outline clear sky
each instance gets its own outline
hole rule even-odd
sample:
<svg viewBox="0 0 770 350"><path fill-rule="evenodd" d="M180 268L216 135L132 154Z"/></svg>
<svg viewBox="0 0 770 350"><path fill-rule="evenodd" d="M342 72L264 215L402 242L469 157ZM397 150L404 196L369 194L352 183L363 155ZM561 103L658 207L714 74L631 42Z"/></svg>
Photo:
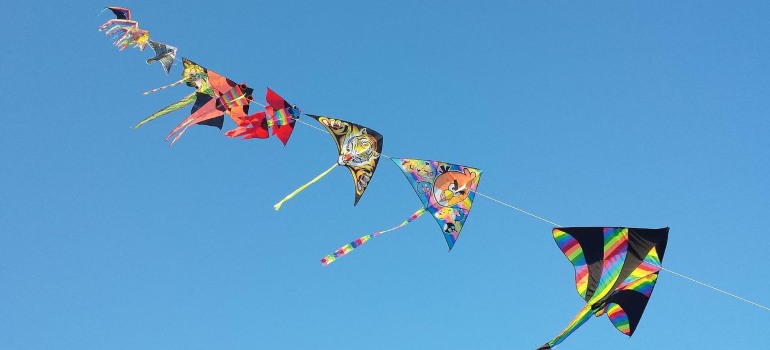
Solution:
<svg viewBox="0 0 770 350"><path fill-rule="evenodd" d="M450 253L436 223L427 216L372 241L326 268L318 260L356 237L396 225L421 206L420 201L396 167L383 161L360 203L353 208L354 190L348 170L338 169L274 212L272 204L334 163L337 151L329 136L299 124L286 148L276 139L246 141L227 138L215 127L194 126L170 149L163 139L187 114L179 111L132 131L131 125L190 92L184 85L143 97L140 92L179 80L179 65L167 77L158 65L146 66L151 51L117 50L97 28L112 15L98 12L106 5L127 6L153 39L179 47L179 55L255 88L259 100L268 86L307 112L354 121L384 134L384 153L392 156L442 160L484 169L478 191L566 226L672 227L664 267L769 306L766 220L770 202L770 98L770 4L766 1L656 1L576 3L572 1L288 1L219 2L213 1L99 3L95 2L0 1L0 98L5 108L0 143L0 349L534 349L555 336L585 303L575 291L573 268L551 239L551 225L478 197L457 243ZM561 349L735 349L765 347L770 313L663 271L641 322L631 340L615 330L606 317L592 319L562 344Z"/></svg>

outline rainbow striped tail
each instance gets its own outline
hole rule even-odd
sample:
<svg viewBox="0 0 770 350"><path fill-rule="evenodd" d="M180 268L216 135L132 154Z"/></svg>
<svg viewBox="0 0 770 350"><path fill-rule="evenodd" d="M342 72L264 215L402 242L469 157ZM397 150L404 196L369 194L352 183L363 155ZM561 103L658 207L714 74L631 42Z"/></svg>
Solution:
<svg viewBox="0 0 770 350"><path fill-rule="evenodd" d="M147 95L161 90L175 86L185 82L185 81L186 80L182 79L178 81L168 85L163 86L144 92L143 95ZM150 64L153 62L149 62L153 59L148 59L146 63Z"/></svg>
<svg viewBox="0 0 770 350"><path fill-rule="evenodd" d="M401 228L422 215L426 210L425 208L421 208L414 213L406 220L397 226L386 230L363 236L341 247L333 253L330 254L321 259L322 266L326 266L365 243L369 240L384 233L392 231Z"/></svg>

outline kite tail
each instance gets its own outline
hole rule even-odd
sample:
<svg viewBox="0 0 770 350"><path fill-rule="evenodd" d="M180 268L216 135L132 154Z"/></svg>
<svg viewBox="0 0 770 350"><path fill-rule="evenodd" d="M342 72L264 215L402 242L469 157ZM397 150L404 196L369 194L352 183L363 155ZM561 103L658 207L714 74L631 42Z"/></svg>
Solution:
<svg viewBox="0 0 770 350"><path fill-rule="evenodd" d="M340 248L333 253L330 254L321 259L322 266L326 266L337 259L347 254L356 248L365 243L370 239L385 233L401 228L419 217L425 212L425 208L421 208L414 213L406 220L399 225L392 228L363 236L352 242Z"/></svg>
<svg viewBox="0 0 770 350"><path fill-rule="evenodd" d="M144 124L157 118L163 115L173 112L193 103L196 99L196 94L193 92L182 99L158 111L136 124L133 128L137 128Z"/></svg>
<svg viewBox="0 0 770 350"><path fill-rule="evenodd" d="M186 81L183 79L168 85L163 86L144 92L143 95L147 95L164 89L178 85ZM147 60L147 63L150 64L158 60L159 59L157 59L152 58Z"/></svg>
<svg viewBox="0 0 770 350"><path fill-rule="evenodd" d="M288 195L278 203L274 205L274 209L277 211L280 209L284 202L285 202L292 198L305 189L319 180L333 170L339 164L335 163L335 164L325 171L313 179L309 182L303 185Z"/></svg>
<svg viewBox="0 0 770 350"><path fill-rule="evenodd" d="M576 330L589 319L593 313L591 308L591 304L586 304L580 311L573 319L567 327L557 336L550 341L537 349L539 350L544 349L550 349L555 346L559 344Z"/></svg>

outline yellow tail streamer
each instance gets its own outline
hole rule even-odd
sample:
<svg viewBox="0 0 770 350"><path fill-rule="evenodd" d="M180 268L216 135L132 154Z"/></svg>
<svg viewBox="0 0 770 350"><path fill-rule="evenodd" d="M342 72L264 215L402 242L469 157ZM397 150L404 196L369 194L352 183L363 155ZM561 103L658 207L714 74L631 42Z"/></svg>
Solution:
<svg viewBox="0 0 770 350"><path fill-rule="evenodd" d="M273 206L276 211L280 209L284 202L285 202L292 198L305 189L319 180L333 170L339 164L335 163L335 164L325 171L313 179L309 182L303 185L291 193L279 202Z"/></svg>

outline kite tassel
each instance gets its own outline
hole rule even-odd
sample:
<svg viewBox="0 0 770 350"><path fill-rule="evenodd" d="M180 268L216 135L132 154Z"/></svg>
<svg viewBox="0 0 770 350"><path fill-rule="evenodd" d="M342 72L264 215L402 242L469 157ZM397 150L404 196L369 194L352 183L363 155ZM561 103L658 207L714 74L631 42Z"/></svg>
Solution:
<svg viewBox="0 0 770 350"><path fill-rule="evenodd" d="M144 92L143 95L146 95L168 88L178 85L184 82L186 80L182 79L178 81L168 85L163 86ZM146 64L152 64L151 60L153 59L148 59Z"/></svg>
<svg viewBox="0 0 770 350"><path fill-rule="evenodd" d="M399 225L389 229L363 236L341 247L337 250L321 259L322 266L326 266L357 248L365 243L370 239L387 232L393 231L402 227L421 216L425 212L425 208L421 208L414 213L406 220Z"/></svg>
<svg viewBox="0 0 770 350"><path fill-rule="evenodd" d="M303 185L288 195L283 199L279 202L274 205L274 210L278 211L284 203L295 196L299 193L325 176L335 168L339 164L335 163L335 164L325 171L313 179L309 182Z"/></svg>

